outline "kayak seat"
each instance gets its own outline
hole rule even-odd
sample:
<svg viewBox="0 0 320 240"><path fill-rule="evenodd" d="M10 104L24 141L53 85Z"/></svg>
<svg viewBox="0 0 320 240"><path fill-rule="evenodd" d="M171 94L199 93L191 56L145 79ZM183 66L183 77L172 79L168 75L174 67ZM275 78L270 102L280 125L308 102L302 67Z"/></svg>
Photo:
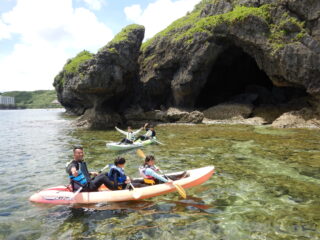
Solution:
<svg viewBox="0 0 320 240"><path fill-rule="evenodd" d="M152 179L144 178L144 183L150 185L154 185L156 183L154 179Z"/></svg>

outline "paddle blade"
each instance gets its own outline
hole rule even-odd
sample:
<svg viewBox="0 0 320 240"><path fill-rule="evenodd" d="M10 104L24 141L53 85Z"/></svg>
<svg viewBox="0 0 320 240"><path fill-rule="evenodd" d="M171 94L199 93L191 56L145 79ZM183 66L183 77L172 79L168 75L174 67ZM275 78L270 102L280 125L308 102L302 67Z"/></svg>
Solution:
<svg viewBox="0 0 320 240"><path fill-rule="evenodd" d="M131 192L134 192L132 194L133 198L137 200L138 199L142 196L140 195L142 195L140 191L136 189L135 189Z"/></svg>
<svg viewBox="0 0 320 240"><path fill-rule="evenodd" d="M144 153L141 149L137 149L137 151L136 151L138 156L144 159L146 158L145 154Z"/></svg>
<svg viewBox="0 0 320 240"><path fill-rule="evenodd" d="M140 198L142 194L140 190L135 188L131 182L128 184L130 184L133 190L132 189L132 194L133 198L137 200L138 199Z"/></svg>
<svg viewBox="0 0 320 240"><path fill-rule="evenodd" d="M177 191L180 195L182 198L186 199L186 193L184 189L179 185L174 183L173 185L174 185Z"/></svg>

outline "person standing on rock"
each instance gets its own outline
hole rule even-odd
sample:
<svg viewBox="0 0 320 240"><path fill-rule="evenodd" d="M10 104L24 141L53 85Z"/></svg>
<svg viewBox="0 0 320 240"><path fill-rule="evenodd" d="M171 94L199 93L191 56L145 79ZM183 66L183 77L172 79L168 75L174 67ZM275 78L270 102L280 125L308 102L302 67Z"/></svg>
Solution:
<svg viewBox="0 0 320 240"><path fill-rule="evenodd" d="M152 125L147 124L149 123L145 123L144 127L142 128L146 130L146 133L145 134L138 137L137 140L139 139L143 141L146 140L154 138L156 135L156 131L155 133L154 126Z"/></svg>
<svg viewBox="0 0 320 240"><path fill-rule="evenodd" d="M123 143L128 144L133 144L133 143L136 139L136 134L140 132L143 128L142 127L139 129L135 131L133 131L131 126L128 126L127 130L129 131L127 132L126 132L116 127L115 128L116 130L122 134L124 134L126 137L122 139L120 143L119 144Z"/></svg>

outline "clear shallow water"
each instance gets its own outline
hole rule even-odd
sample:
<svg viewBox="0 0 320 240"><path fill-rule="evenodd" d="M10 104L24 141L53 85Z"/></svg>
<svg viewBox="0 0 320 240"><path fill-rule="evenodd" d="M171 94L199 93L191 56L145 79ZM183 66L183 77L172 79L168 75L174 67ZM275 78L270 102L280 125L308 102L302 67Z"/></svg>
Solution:
<svg viewBox="0 0 320 240"><path fill-rule="evenodd" d="M88 206L43 206L30 203L28 199L32 193L44 188L67 183L67 177L64 171L65 163L73 157L71 149L74 144L81 144L85 147L86 159L91 170L98 170L115 158L118 154L108 151L105 147L106 141L120 140L121 136L114 131L91 131L75 129L70 125L72 120L62 116L62 110L22 110L18 111L0 111L0 239L202 239L320 239L320 165L319 130L301 130L275 129L263 127L219 125L207 126L157 126L158 137L166 146L149 146L144 149L145 153L155 155L161 168L168 171L195 168L208 165L215 165L217 173L203 185L187 190L188 199L183 200L175 193L139 202L94 205ZM126 172L132 176L137 176L137 168L142 161L134 152L125 152L120 154L127 158Z"/></svg>

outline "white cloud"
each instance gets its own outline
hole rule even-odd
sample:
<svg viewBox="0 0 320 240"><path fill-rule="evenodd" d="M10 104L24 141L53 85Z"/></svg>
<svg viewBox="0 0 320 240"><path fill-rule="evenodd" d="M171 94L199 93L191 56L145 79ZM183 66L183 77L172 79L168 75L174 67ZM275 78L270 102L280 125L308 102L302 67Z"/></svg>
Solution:
<svg viewBox="0 0 320 240"><path fill-rule="evenodd" d="M95 10L100 10L105 3L105 1L103 0L83 0L88 6L90 9Z"/></svg>
<svg viewBox="0 0 320 240"><path fill-rule="evenodd" d="M195 5L202 0L179 0L175 1L171 0L158 0L153 3L149 4L142 12L140 5L132 5L124 9L127 19L136 23L144 25L146 29L146 39L150 38L157 33L162 30L169 25L175 20L185 15L188 11L192 11Z"/></svg>
<svg viewBox="0 0 320 240"><path fill-rule="evenodd" d="M67 59L74 56L81 50L86 49L94 52L111 40L113 36L112 32L107 26L100 22L92 12L84 8L78 8L74 9L72 5L72 0L18 0L16 6L9 12L2 14L0 21L0 29L5 29L4 34L0 35L0 39L5 37L8 38L12 34L17 34L21 40L15 44L11 54L0 58L0 91L15 90L24 90L47 89L52 88L52 83L55 76L61 70Z"/></svg>
<svg viewBox="0 0 320 240"><path fill-rule="evenodd" d="M124 10L126 16L128 20L132 20L135 21L139 20L142 14L142 10L140 5L136 4L129 7L126 7Z"/></svg>
<svg viewBox="0 0 320 240"><path fill-rule="evenodd" d="M5 39L9 39L11 36L10 31L7 25L3 23L3 22L0 18L0 40Z"/></svg>

